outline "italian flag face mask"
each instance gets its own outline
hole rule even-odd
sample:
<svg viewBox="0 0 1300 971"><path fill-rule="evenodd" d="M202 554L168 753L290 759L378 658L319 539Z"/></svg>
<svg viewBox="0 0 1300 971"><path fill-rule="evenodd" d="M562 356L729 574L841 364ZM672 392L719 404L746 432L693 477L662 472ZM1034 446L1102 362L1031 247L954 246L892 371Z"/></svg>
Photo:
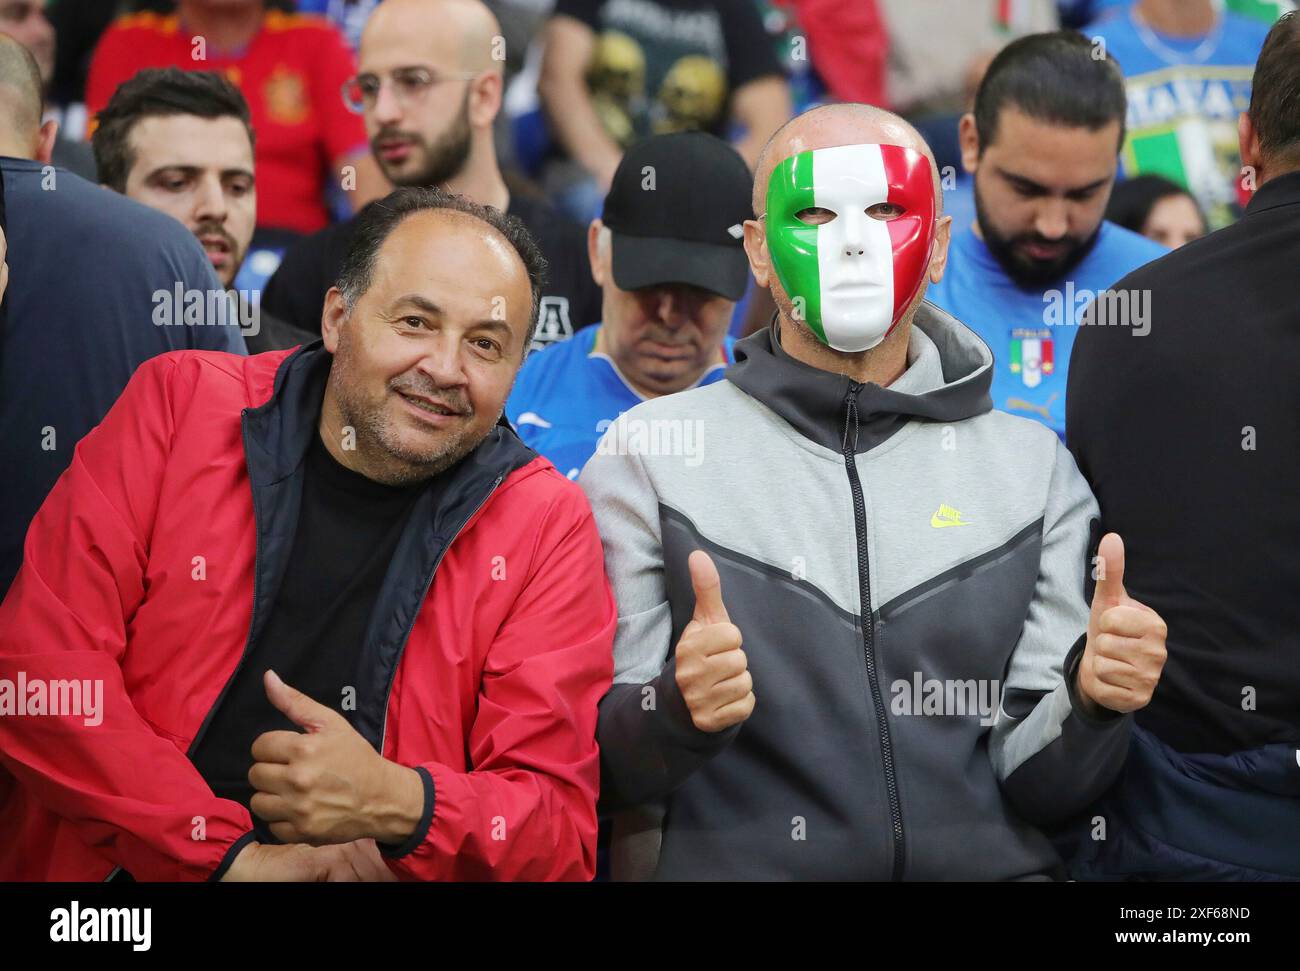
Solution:
<svg viewBox="0 0 1300 971"><path fill-rule="evenodd" d="M922 153L896 145L862 144L805 151L785 159L773 171L767 192L766 237L774 271L793 304L795 317L805 322L819 340L840 352L857 353L877 346L895 328L920 289L927 271L935 237L936 212L931 165ZM827 220L816 224L805 221L811 217Z"/></svg>

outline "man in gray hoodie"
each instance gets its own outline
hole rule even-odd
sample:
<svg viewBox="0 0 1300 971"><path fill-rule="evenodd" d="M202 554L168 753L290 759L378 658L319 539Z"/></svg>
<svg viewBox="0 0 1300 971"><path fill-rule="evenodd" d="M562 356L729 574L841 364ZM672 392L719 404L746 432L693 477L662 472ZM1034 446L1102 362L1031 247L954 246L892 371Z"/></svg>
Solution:
<svg viewBox="0 0 1300 971"><path fill-rule="evenodd" d="M1047 428L990 409L991 352L969 329L924 300L925 285L942 277L949 233L930 150L906 122L877 108L849 104L813 109L778 130L760 157L745 245L756 280L771 291L779 312L770 327L739 343L723 382L637 405L612 425L580 477L594 508L619 609L614 686L601 705L602 803L615 818L615 879L1029 879L1061 876L1061 862L1040 828L1081 810L1114 780L1123 762L1133 711L1147 705L1165 660L1164 622L1123 591L1123 543L1113 534L1096 543L1097 505L1069 454Z"/></svg>

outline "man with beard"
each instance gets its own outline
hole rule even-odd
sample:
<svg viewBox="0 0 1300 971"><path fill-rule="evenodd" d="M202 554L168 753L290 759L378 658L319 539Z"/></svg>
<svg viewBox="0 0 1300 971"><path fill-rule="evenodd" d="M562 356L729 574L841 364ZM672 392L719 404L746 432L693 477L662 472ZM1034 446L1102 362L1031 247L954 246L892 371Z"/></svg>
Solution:
<svg viewBox="0 0 1300 971"><path fill-rule="evenodd" d="M253 238L257 200L254 164L254 138L248 105L239 90L219 73L147 68L120 86L99 115L93 142L100 179L108 188L176 218L198 237L224 288L231 289ZM227 298L239 319L249 353L289 348L315 340L319 330L299 330L252 305L241 293Z"/></svg>
<svg viewBox="0 0 1300 971"><path fill-rule="evenodd" d="M590 879L594 870L598 755L594 738L598 701L609 686L615 607L603 570L600 540L582 491L524 445L499 418L536 321L542 259L521 224L497 211L432 189L402 189L365 212L323 317L323 344L250 357L178 352L145 363L102 423L84 441L32 525L23 567L0 611L0 684L94 683L103 687L96 721L62 710L40 718L0 718L0 831L24 836L0 842L0 880L101 880L118 868L142 880L295 879L317 858L298 844L349 846L368 868L403 880Z"/></svg>
<svg viewBox="0 0 1300 971"><path fill-rule="evenodd" d="M963 165L973 176L977 221L953 233L947 272L930 292L930 300L968 325L991 347L996 365L991 391L995 408L1041 421L1063 438L1068 361L1079 321L1090 297L1168 250L1151 241L1103 220L1117 168L1117 154L1124 137L1126 99L1123 76L1113 60L1095 58L1093 46L1080 35L1065 31L1027 36L1011 43L993 60L977 92L974 109L960 120Z"/></svg>
<svg viewBox="0 0 1300 971"><path fill-rule="evenodd" d="M560 217L547 203L509 189L498 166L493 139L493 123L501 106L504 52L496 49L501 31L493 14L478 0L387 0L374 11L364 30L359 55L360 72L344 90L352 109L363 114L371 148L386 176L399 186L439 186L518 217L537 240L548 265L534 347L570 337L575 330L600 319L601 295L592 278L583 231ZM334 284L354 226L354 220L330 227L292 246L264 290L263 307L302 329L319 330L325 292Z"/></svg>
<svg viewBox="0 0 1300 971"><path fill-rule="evenodd" d="M148 11L124 14L111 24L96 43L85 87L86 108L92 117L102 109L119 86L143 68L172 66L188 70L213 70L225 74L246 95L258 136L257 171L261 189L257 226L268 242L319 230L329 223L329 197L336 185L355 185L348 200L357 209L390 189L365 150L363 125L340 102L337 93L354 69L354 60L337 28L324 19L275 9L264 0L175 0L174 9L162 14Z"/></svg>

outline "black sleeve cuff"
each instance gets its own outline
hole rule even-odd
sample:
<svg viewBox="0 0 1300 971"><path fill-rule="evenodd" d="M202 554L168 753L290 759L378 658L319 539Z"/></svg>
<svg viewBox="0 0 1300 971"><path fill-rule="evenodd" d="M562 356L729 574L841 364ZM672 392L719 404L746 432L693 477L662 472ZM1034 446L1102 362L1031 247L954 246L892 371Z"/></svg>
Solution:
<svg viewBox="0 0 1300 971"><path fill-rule="evenodd" d="M675 657L669 660L661 673L653 682L657 687L659 697L663 700L665 717L654 722L662 738L692 752L711 756L727 746L740 732L743 722L734 725L715 733L703 731L695 726L688 706L677 685L675 673Z"/></svg>
<svg viewBox="0 0 1300 971"><path fill-rule="evenodd" d="M1078 682L1078 670L1086 645L1087 635L1085 631L1073 645L1064 662L1065 674L1073 714L1085 724L1094 727L1109 727L1123 717L1123 713L1112 711L1103 707L1099 716L1089 713L1079 693Z"/></svg>
<svg viewBox="0 0 1300 971"><path fill-rule="evenodd" d="M382 857L389 859L398 859L410 853L422 843L426 838L434 816L436 792L432 776L424 767L418 766L414 768L422 780L424 788L424 808L420 819L412 833L405 841L396 845L376 842Z"/></svg>
<svg viewBox="0 0 1300 971"><path fill-rule="evenodd" d="M219 865L208 878L208 882L217 882L222 879L240 852L250 843L256 841L257 833L255 829L247 832L237 839L227 851Z"/></svg>

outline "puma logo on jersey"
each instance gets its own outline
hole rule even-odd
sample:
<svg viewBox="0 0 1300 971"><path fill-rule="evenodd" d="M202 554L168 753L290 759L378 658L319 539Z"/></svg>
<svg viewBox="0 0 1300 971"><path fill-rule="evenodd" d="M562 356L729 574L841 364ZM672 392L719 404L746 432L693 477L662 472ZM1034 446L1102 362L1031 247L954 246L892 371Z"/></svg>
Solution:
<svg viewBox="0 0 1300 971"><path fill-rule="evenodd" d="M1047 422L1052 421L1051 406L1060 394L1055 392L1050 395L1045 403L1041 405L1036 405L1031 402L1018 398L1009 398L1005 407L1010 410L1028 411L1040 415Z"/></svg>

